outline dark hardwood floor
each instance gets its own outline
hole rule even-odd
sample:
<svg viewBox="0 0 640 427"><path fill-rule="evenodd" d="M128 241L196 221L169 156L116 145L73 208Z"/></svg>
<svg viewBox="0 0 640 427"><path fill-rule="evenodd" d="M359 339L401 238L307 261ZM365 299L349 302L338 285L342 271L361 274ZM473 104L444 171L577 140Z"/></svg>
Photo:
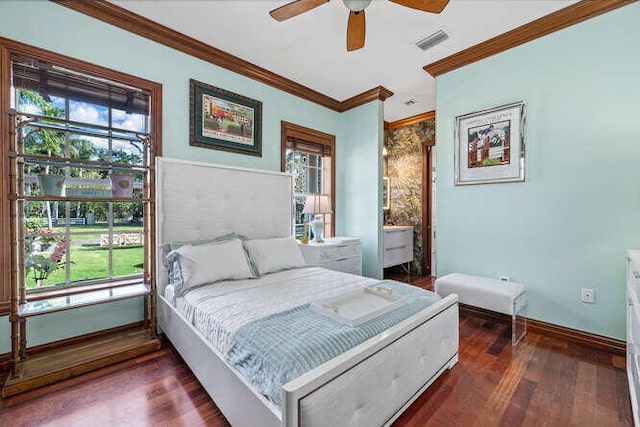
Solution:
<svg viewBox="0 0 640 427"><path fill-rule="evenodd" d="M624 358L537 334L528 334L522 343L515 348L510 345L510 327L463 313L460 318L460 362L429 388L396 422L395 426L632 426L631 413ZM158 426L227 426L226 420L170 345L166 345L161 350L117 365L0 401L0 425L5 426ZM415 278L414 284L428 289L433 282L428 278Z"/></svg>

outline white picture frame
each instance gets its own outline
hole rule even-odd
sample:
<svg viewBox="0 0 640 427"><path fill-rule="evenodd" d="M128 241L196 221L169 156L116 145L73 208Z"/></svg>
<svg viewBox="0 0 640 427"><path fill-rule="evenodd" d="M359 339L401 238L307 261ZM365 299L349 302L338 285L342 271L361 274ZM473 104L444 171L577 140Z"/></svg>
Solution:
<svg viewBox="0 0 640 427"><path fill-rule="evenodd" d="M454 180L455 186L464 185L515 182L521 182L525 180L525 140L524 136L525 118L525 101L519 101L455 117L454 154L455 169Z"/></svg>

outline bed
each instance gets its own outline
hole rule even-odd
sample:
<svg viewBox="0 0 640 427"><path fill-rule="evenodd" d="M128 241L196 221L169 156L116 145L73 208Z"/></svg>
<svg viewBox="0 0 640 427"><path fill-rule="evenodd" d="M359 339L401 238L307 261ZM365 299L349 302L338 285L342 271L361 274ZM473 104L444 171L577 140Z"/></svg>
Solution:
<svg viewBox="0 0 640 427"><path fill-rule="evenodd" d="M458 356L458 307L455 295L435 301L380 333L282 385L277 401L268 398L230 363L218 340L224 340L224 334L214 334L198 326L187 299L200 300L195 289L190 297L176 296L169 282L164 250L158 249L156 262L157 316L159 330L166 335L231 424L235 426L292 426L389 425L446 370L454 367ZM252 239L288 238L292 236L292 183L289 174L237 168L162 158L157 158L156 173L157 196L156 209L156 243L160 249L171 242L196 240L237 233ZM274 285L285 289L293 281L309 283L314 293L306 299L334 295L343 290L376 285L376 280L315 268L299 268L266 275L260 280L216 284L216 291L246 287L249 291L238 295L246 300L248 314L262 309L252 307L254 301L267 298L263 289L272 289ZM282 304L284 309L294 307L300 300L294 298Z"/></svg>

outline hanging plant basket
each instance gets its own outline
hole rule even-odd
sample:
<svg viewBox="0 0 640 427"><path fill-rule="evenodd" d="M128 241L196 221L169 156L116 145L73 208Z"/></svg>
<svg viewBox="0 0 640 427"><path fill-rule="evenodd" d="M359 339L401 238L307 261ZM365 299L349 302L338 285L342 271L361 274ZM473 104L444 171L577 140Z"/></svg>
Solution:
<svg viewBox="0 0 640 427"><path fill-rule="evenodd" d="M57 196L64 196L64 185L65 177L61 175L54 175L42 174L38 176L42 195Z"/></svg>
<svg viewBox="0 0 640 427"><path fill-rule="evenodd" d="M130 175L112 174L110 176L112 183L112 192L114 198L128 198L132 197L133 183L134 177Z"/></svg>

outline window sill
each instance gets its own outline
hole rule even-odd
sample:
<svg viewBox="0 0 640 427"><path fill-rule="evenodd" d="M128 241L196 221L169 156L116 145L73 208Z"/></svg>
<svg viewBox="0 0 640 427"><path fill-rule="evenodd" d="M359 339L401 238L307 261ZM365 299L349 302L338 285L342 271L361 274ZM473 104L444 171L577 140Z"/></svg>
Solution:
<svg viewBox="0 0 640 427"><path fill-rule="evenodd" d="M38 289L36 288L27 290L26 300L29 302L59 297L68 296L95 291L96 291L143 283L143 277L142 275L111 281L102 281L84 285L69 286L63 287L52 287L48 289Z"/></svg>
<svg viewBox="0 0 640 427"><path fill-rule="evenodd" d="M102 289L74 293L72 296L68 294L31 301L21 304L19 308L19 317L23 318L89 306L108 303L132 298L143 297L151 294L151 289L149 285L139 282L133 284L107 287Z"/></svg>

